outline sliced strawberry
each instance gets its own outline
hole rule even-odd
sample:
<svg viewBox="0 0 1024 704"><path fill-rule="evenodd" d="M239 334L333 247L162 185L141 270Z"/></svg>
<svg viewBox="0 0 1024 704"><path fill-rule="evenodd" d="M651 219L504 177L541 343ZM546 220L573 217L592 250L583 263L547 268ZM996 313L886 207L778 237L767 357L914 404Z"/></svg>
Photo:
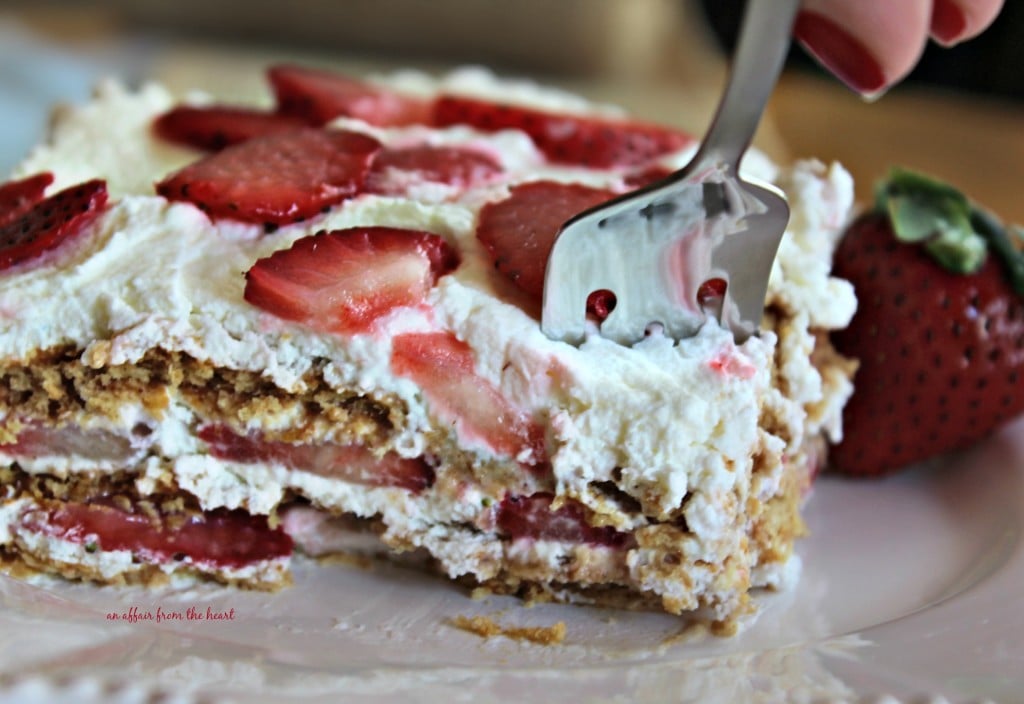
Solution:
<svg viewBox="0 0 1024 704"><path fill-rule="evenodd" d="M53 175L47 171L16 181L11 181L0 185L0 225L4 225L16 219L24 214L33 206L44 198L45 189L53 182Z"/></svg>
<svg viewBox="0 0 1024 704"><path fill-rule="evenodd" d="M212 216L277 226L299 221L317 214L359 192L374 156L380 147L377 141L365 135L345 131L302 128L260 136L226 148L187 166L157 184L157 192L168 199L192 202Z"/></svg>
<svg viewBox="0 0 1024 704"><path fill-rule="evenodd" d="M205 150L216 151L228 146L242 142L255 137L305 126L305 122L299 118L255 109L225 106L179 106L159 116L153 123L153 129L157 135L168 141Z"/></svg>
<svg viewBox="0 0 1024 704"><path fill-rule="evenodd" d="M662 180L666 178L673 173L673 170L659 164L654 164L628 174L624 178L624 184L629 188L635 189L647 186Z"/></svg>
<svg viewBox="0 0 1024 704"><path fill-rule="evenodd" d="M281 318L304 323L321 330L345 333L364 332L370 329L377 319L398 307L421 305L439 277L453 270L458 264L458 255L441 237L427 232L381 227L366 227L319 233L297 240L288 250L282 250L256 262L246 275L245 300Z"/></svg>
<svg viewBox="0 0 1024 704"><path fill-rule="evenodd" d="M269 68L268 77L276 96L279 112L299 117L314 125L323 125L335 118L343 116L355 118L376 126L402 126L414 124L427 124L431 114L431 105L428 101L330 71L313 69L289 65L280 65Z"/></svg>
<svg viewBox="0 0 1024 704"><path fill-rule="evenodd" d="M95 220L102 211L108 196L105 181L93 180L63 190L23 209L19 215L0 224L0 270L40 256L84 231L87 226ZM31 197L45 178L44 174L37 181L22 190Z"/></svg>
<svg viewBox="0 0 1024 704"><path fill-rule="evenodd" d="M38 425L27 425L19 431L15 442L7 444L0 444L0 452L16 457L33 458L44 456L75 457L89 460L126 461L132 456L133 450L130 438L104 429L84 429L78 426L72 425L57 428Z"/></svg>
<svg viewBox="0 0 1024 704"><path fill-rule="evenodd" d="M527 538L602 545L617 548L627 547L632 542L629 534L621 532L610 526L591 526L587 520L587 509L576 500L566 499L559 508L552 510L553 495L546 493L536 493L529 496L506 496L498 506L496 523L499 531L512 539Z"/></svg>
<svg viewBox="0 0 1024 704"><path fill-rule="evenodd" d="M367 486L382 487L398 487L417 493L433 485L435 471L421 458L404 458L393 452L377 455L363 445L340 445L332 443L290 443L266 440L257 434L239 435L224 425L205 425L199 432L200 438L209 445L213 457L245 463L262 462L276 462L292 470L305 471L322 476Z"/></svg>
<svg viewBox="0 0 1024 704"><path fill-rule="evenodd" d="M600 168L640 165L660 156L680 149L692 143L693 137L680 131L657 125L607 118L557 113L518 105L496 103L468 97L447 95L439 97L434 104L433 122L439 126L466 124L488 132L515 128L526 133L551 161Z"/></svg>
<svg viewBox="0 0 1024 704"><path fill-rule="evenodd" d="M498 454L516 458L523 464L532 467L537 471L546 471L546 457L544 430L523 412L516 408L491 384L476 373L472 349L449 332L404 333L394 338L391 367L395 374L412 379L422 388L432 411L440 420L453 425L461 440L485 444Z"/></svg>
<svg viewBox="0 0 1024 704"><path fill-rule="evenodd" d="M493 156L476 149L464 147L418 145L409 147L383 149L375 158L372 169L367 179L366 189L370 192L389 195L401 195L406 193L409 186L424 183L436 183L463 188L473 187L488 180L503 171L502 166Z"/></svg>
<svg viewBox="0 0 1024 704"><path fill-rule="evenodd" d="M240 567L261 561L290 556L293 546L291 538L280 528L270 528L266 517L248 514L244 511L221 509L188 515L150 515L133 506L127 510L105 497L86 502L51 502L46 513L29 511L23 520L25 527L104 551L128 550L146 562L160 563L187 558L194 563L227 567Z"/></svg>
<svg viewBox="0 0 1024 704"><path fill-rule="evenodd" d="M547 181L538 181L518 185L512 189L509 197L504 200L487 204L480 212L476 234L493 256L496 268L507 276L520 288L540 301L543 294L545 267L557 233L565 222L578 213L614 197L614 193L577 184L570 184Z"/></svg>

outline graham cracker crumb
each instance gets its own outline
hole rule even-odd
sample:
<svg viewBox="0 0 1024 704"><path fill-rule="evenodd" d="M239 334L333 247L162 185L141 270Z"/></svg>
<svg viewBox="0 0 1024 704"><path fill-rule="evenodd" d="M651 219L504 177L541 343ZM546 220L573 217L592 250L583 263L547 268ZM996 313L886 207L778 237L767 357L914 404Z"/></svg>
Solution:
<svg viewBox="0 0 1024 704"><path fill-rule="evenodd" d="M477 601L483 601L495 595L492 589L481 586L472 589L470 593L470 598Z"/></svg>
<svg viewBox="0 0 1024 704"><path fill-rule="evenodd" d="M706 638L711 629L708 622L696 619L691 621L687 621L679 630L663 638L659 645L664 648L667 648L675 645L699 642Z"/></svg>
<svg viewBox="0 0 1024 704"><path fill-rule="evenodd" d="M472 633L483 638L489 638L500 636L519 641L526 641L547 646L560 644L564 641L567 629L564 621L560 621L550 626L544 627L529 627L503 626L486 616L458 616L450 620L451 625L464 631Z"/></svg>
<svg viewBox="0 0 1024 704"><path fill-rule="evenodd" d="M347 567L353 567L365 570L372 570L375 566L377 561L371 556L363 554L336 551L322 555L318 555L314 558L318 564L325 565L339 565Z"/></svg>

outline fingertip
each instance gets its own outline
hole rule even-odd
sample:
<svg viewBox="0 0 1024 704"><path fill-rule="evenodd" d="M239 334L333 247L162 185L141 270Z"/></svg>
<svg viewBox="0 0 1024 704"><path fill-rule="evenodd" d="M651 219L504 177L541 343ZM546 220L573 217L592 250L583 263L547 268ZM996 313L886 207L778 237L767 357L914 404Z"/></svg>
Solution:
<svg viewBox="0 0 1024 704"><path fill-rule="evenodd" d="M952 0L934 0L930 26L930 34L937 42L947 47L956 44L964 35L968 27L967 19L961 7Z"/></svg>
<svg viewBox="0 0 1024 704"><path fill-rule="evenodd" d="M976 36L986 29L995 20L1002 8L1005 0L934 0L931 19L930 34L935 41L943 46L950 47Z"/></svg>
<svg viewBox="0 0 1024 704"><path fill-rule="evenodd" d="M874 96L884 91L889 84L883 68L865 44L827 16L810 10L803 10L797 16L793 31L794 36L809 54L850 88L864 96Z"/></svg>
<svg viewBox="0 0 1024 704"><path fill-rule="evenodd" d="M794 35L809 53L851 88L865 97L876 97L906 76L917 62L927 43L933 0L802 0L802 9L794 29Z"/></svg>

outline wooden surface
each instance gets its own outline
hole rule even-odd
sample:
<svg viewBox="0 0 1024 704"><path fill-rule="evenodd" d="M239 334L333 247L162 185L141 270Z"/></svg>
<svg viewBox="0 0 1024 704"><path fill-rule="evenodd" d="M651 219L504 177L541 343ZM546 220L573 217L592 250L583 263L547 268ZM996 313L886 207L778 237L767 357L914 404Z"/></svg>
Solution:
<svg viewBox="0 0 1024 704"><path fill-rule="evenodd" d="M900 86L873 103L867 103L835 83L811 77L789 75L781 84L771 104L773 125L793 156L811 155L841 162L853 173L861 200L870 199L874 182L894 164L922 170L947 180L1008 221L1024 224L1024 105L998 102L965 95L915 90Z"/></svg>
<svg viewBox="0 0 1024 704"><path fill-rule="evenodd" d="M87 3L3 0L0 9L11 7L34 26L73 40L80 31L92 34L100 27L178 37L201 37L237 46L286 46L320 54L337 53L403 57L407 64L427 59L499 65L507 70L596 76L621 75L638 76L662 69L679 39L679 32L697 8L684 0L347 0L293 0L286 4L265 0L97 0Z"/></svg>

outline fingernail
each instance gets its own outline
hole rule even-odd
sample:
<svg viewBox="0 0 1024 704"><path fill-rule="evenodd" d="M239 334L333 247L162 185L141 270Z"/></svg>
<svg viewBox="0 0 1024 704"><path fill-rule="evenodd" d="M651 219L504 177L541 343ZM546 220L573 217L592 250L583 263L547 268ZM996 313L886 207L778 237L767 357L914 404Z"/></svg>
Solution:
<svg viewBox="0 0 1024 704"><path fill-rule="evenodd" d="M960 7L951 0L934 0L930 31L932 35L938 42L948 45L956 43L961 37L967 26L967 19Z"/></svg>
<svg viewBox="0 0 1024 704"><path fill-rule="evenodd" d="M812 56L853 90L865 96L875 95L886 87L887 81L879 63L861 42L825 16L809 11L803 11L798 14L794 26L794 36Z"/></svg>

